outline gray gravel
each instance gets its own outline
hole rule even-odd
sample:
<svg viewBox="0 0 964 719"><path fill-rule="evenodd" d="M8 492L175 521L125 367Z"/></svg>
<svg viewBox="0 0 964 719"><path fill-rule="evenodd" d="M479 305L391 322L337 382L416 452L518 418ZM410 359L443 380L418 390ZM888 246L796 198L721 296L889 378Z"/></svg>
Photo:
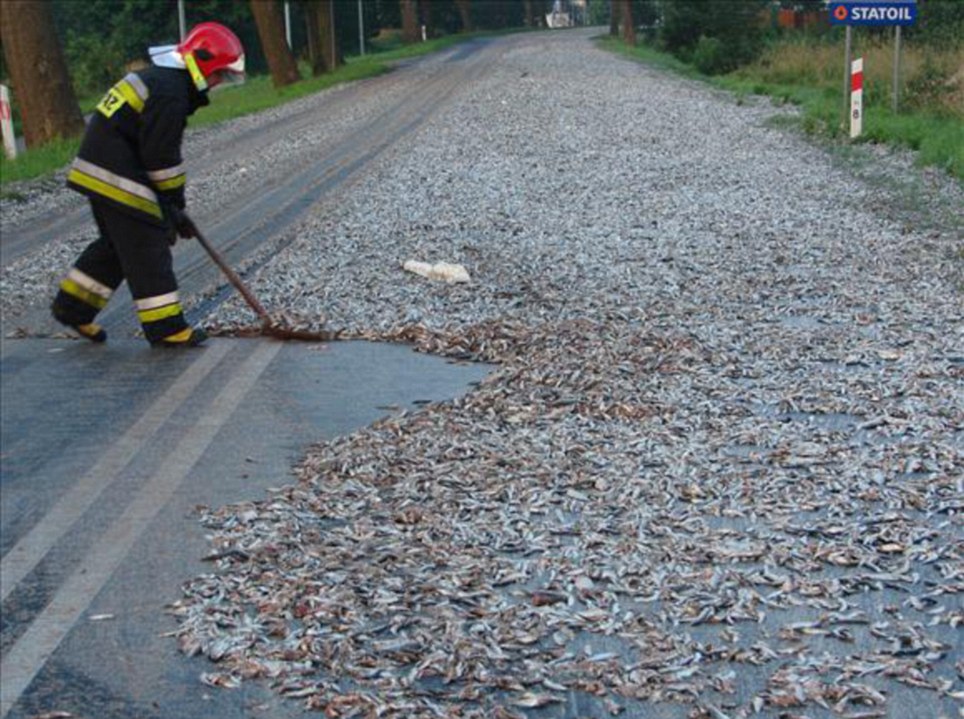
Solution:
<svg viewBox="0 0 964 719"><path fill-rule="evenodd" d="M501 59L340 195L324 200L251 279L261 301L314 327L350 336L411 341L426 350L501 363L489 380L461 401L433 405L312 449L299 469L300 483L263 500L209 511L205 517L221 560L217 572L190 582L176 608L182 647L220 661L203 680L221 686L265 676L282 692L334 716L517 716L540 706L577 716L856 716L906 716L912 701L930 716L962 716L961 593L964 589L964 273L960 183L914 167L909 156L860 147L847 157L820 149L771 121L793 112L754 98L745 102L606 54L575 32L504 40ZM232 157L236 171L200 174L205 191L230 193L253 163L277 174L306 151L294 142ZM54 247L3 271L3 301L31 301L60 251ZM467 285L432 281L401 270L409 259L463 264L472 278ZM225 332L254 322L242 303L230 299L205 322ZM322 129L297 142L323 146L330 138ZM190 148L203 153L211 132L192 136Z"/></svg>

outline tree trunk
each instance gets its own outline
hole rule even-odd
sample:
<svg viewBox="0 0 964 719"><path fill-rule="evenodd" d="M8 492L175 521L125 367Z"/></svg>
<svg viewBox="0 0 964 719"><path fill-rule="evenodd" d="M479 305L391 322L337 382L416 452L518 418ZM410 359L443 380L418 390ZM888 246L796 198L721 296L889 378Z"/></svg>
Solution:
<svg viewBox="0 0 964 719"><path fill-rule="evenodd" d="M251 0L250 5L255 21L259 37L275 88L280 88L297 82L300 78L295 59L287 45L282 5L276 0Z"/></svg>
<svg viewBox="0 0 964 719"><path fill-rule="evenodd" d="M524 21L526 27L535 27L532 0L524 0Z"/></svg>
<svg viewBox="0 0 964 719"><path fill-rule="evenodd" d="M399 0L402 22L402 38L405 43L414 43L420 41L420 30L418 26L418 21L416 0Z"/></svg>
<svg viewBox="0 0 964 719"><path fill-rule="evenodd" d="M13 89L13 100L19 107L24 141L28 147L40 145L57 138L73 137L83 132L85 126L67 69L62 50L56 33L50 3L31 0L1 0L0 5L0 38Z"/></svg>
<svg viewBox="0 0 964 719"><path fill-rule="evenodd" d="M320 55L326 71L332 71L342 64L342 57L335 33L334 0L319 0L317 13L318 27L318 36L320 48Z"/></svg>
<svg viewBox="0 0 964 719"><path fill-rule="evenodd" d="M633 0L622 0L622 36L624 43L630 46L635 46L636 42L635 31L635 27L633 15Z"/></svg>
<svg viewBox="0 0 964 719"><path fill-rule="evenodd" d="M456 0L456 3L460 16L463 32L472 32L473 28L471 9L470 0Z"/></svg>
<svg viewBox="0 0 964 719"><path fill-rule="evenodd" d="M308 60L311 68L312 76L322 75L326 69L324 58L321 48L321 42L319 36L319 22L318 18L319 8L316 0L304 0L302 5L304 12Z"/></svg>
<svg viewBox="0 0 964 719"><path fill-rule="evenodd" d="M610 26L609 33L611 37L619 37L619 29L620 15L622 11L622 0L610 0Z"/></svg>
<svg viewBox="0 0 964 719"><path fill-rule="evenodd" d="M333 35L334 19L332 15L334 8L332 0L304 0L303 5L305 17L307 35L308 55L313 77L332 71L344 62L340 46L337 42L337 38Z"/></svg>

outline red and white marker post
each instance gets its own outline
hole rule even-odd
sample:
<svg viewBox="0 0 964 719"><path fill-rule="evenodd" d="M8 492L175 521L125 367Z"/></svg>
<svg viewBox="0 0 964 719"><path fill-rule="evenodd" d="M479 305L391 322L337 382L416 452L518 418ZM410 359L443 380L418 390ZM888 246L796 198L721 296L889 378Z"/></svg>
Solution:
<svg viewBox="0 0 964 719"><path fill-rule="evenodd" d="M7 157L11 159L16 158L17 152L16 142L12 118L12 108L10 102L9 90L6 85L0 84L0 132L2 136L3 143Z"/></svg>
<svg viewBox="0 0 964 719"><path fill-rule="evenodd" d="M862 58L856 58L851 65L851 89L850 112L850 138L856 138L861 134L862 128L862 99L863 77L863 63Z"/></svg>

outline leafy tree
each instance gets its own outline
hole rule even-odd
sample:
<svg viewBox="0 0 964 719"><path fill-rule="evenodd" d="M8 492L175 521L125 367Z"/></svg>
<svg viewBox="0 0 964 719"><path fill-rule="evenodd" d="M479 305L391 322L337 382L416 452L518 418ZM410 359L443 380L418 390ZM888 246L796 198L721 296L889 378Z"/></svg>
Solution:
<svg viewBox="0 0 964 719"><path fill-rule="evenodd" d="M587 9L588 23L591 25L603 25L608 23L610 13L609 0L588 0Z"/></svg>
<svg viewBox="0 0 964 719"><path fill-rule="evenodd" d="M657 16L657 10L655 4L658 0L590 0L587 8L588 22L593 25L609 23L609 34L614 37L620 34L619 28L624 24L624 15L627 11L627 3L635 36L635 29L642 26L647 27L655 23Z"/></svg>
<svg viewBox="0 0 964 719"><path fill-rule="evenodd" d="M99 95L123 75L128 64L137 59L146 59L148 46L177 42L178 38L176 3L147 0L86 0L80 3L73 0L54 0L51 4L58 31L63 39L65 54L75 86L82 95Z"/></svg>
<svg viewBox="0 0 964 719"><path fill-rule="evenodd" d="M657 5L659 0L632 0L633 4L633 15L637 27L642 27L653 28L657 23L659 16Z"/></svg>
<svg viewBox="0 0 964 719"><path fill-rule="evenodd" d="M908 38L915 38L934 46L945 48L961 47L964 42L964 3L959 0L918 0L918 22L913 26L906 28L908 32Z"/></svg>
<svg viewBox="0 0 964 719"><path fill-rule="evenodd" d="M476 27L480 29L498 29L514 27L523 27L525 22L525 6L517 0L473 0L474 16ZM541 15L545 12L545 2L543 5ZM536 7L537 12L541 9Z"/></svg>
<svg viewBox="0 0 964 719"><path fill-rule="evenodd" d="M768 0L662 0L662 22L658 35L660 44L668 51L687 62L695 62L703 72L712 74L728 72L756 58L763 47L765 24L762 20L769 5Z"/></svg>
<svg viewBox="0 0 964 719"><path fill-rule="evenodd" d="M377 22L380 26L394 28L400 28L402 25L401 8L399 0L374 0Z"/></svg>
<svg viewBox="0 0 964 719"><path fill-rule="evenodd" d="M52 7L58 34L62 38L66 60L77 91L81 96L99 95L121 75L132 62L147 59L147 48L154 45L173 44L180 40L176 0L47 0ZM247 70L252 74L265 71L266 65L249 5L235 0L192 0L185 4L188 29L202 21L217 21L230 27L240 38L245 48Z"/></svg>
<svg viewBox="0 0 964 719"><path fill-rule="evenodd" d="M359 32L358 4L357 0L334 0L334 13L339 63L343 62L345 55L360 53ZM376 0L362 0L361 4L362 14L362 27L366 37L371 37L377 34L383 23L378 14L377 9L378 5Z"/></svg>
<svg viewBox="0 0 964 719"><path fill-rule="evenodd" d="M779 0L780 7L795 10L806 13L813 12L825 12L827 8L826 0Z"/></svg>
<svg viewBox="0 0 964 719"><path fill-rule="evenodd" d="M46 3L27 0L3 0L0 4L0 34L6 66L9 71L20 115L24 141L28 147L41 145L53 139L70 137L80 134L84 128L84 123L68 73L61 46L55 31L52 7Z"/></svg>

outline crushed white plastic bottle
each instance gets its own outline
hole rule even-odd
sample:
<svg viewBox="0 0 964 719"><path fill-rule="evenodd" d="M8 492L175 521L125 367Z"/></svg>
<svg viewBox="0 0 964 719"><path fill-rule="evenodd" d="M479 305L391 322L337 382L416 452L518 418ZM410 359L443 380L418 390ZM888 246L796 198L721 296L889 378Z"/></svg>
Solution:
<svg viewBox="0 0 964 719"><path fill-rule="evenodd" d="M408 260L403 263L403 269L405 270L433 280L441 280L449 283L464 282L470 282L470 277L466 269L463 265L444 262L438 262L434 264L413 260Z"/></svg>

